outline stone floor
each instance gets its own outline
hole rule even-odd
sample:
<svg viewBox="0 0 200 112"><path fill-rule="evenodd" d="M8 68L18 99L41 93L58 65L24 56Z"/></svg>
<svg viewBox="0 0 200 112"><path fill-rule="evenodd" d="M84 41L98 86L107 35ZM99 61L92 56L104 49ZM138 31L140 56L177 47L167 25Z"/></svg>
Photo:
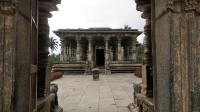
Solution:
<svg viewBox="0 0 200 112"><path fill-rule="evenodd" d="M100 75L100 80L98 81L93 81L93 79L92 75L64 75L63 77L51 82L58 84L59 89L58 93L59 101L59 105L63 108L64 112L129 112L129 109L126 107L132 102L133 98L133 89L132 85L134 80L141 80L141 79L134 76L133 74L129 73L121 73L123 74L102 75Z"/></svg>

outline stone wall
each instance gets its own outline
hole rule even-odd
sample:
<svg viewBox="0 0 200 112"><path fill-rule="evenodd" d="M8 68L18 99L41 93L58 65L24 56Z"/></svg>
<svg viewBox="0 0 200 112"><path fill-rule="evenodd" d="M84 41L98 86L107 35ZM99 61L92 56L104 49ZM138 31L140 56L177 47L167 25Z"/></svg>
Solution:
<svg viewBox="0 0 200 112"><path fill-rule="evenodd" d="M28 110L29 110L29 92L30 86L26 86L30 84L30 65L30 57L31 53L30 42L30 32L31 27L30 20L30 5L26 5L26 4L30 4L30 0L22 1L23 0L18 0L18 3L13 2L10 0L6 0L8 1L1 1L0 4L0 33L1 31L0 40L0 91L0 111L5 112L10 112L15 110L17 112L24 112Z"/></svg>
<svg viewBox="0 0 200 112"><path fill-rule="evenodd" d="M157 84L155 86L157 90L154 90L155 103L155 107L156 111L161 112L189 112L196 111L194 112L200 111L199 104L200 106L200 60L199 62L200 56L200 16L199 9L200 5L198 1L196 0L192 2L183 1L167 0L155 0L155 34L156 58L156 72L157 74L154 80L157 80Z"/></svg>

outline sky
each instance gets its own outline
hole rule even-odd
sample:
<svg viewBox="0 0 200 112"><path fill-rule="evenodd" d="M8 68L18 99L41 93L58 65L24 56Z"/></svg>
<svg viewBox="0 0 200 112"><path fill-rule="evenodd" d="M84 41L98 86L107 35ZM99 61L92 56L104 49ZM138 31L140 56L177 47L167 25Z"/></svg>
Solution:
<svg viewBox="0 0 200 112"><path fill-rule="evenodd" d="M73 29L84 28L86 29L92 27L110 27L114 29L117 28L124 28L124 24L129 26L133 29L139 29L137 30L142 31L144 30L145 20L141 18L141 12L137 11L136 9L136 5L134 0L62 0L61 4L57 5L59 11L57 11L51 12L53 16L52 18L49 18L50 32L50 37L54 36L52 37L56 38L60 43L59 37L58 37L51 31L54 31L60 29L64 29L69 28ZM144 34L141 34L137 39L139 43L143 43ZM60 45L59 48L53 53L59 54L60 52Z"/></svg>

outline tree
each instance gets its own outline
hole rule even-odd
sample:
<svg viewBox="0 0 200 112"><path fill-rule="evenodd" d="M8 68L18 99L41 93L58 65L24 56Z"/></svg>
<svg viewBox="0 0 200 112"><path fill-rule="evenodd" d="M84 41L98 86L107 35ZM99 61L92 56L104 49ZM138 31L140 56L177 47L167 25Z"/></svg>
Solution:
<svg viewBox="0 0 200 112"><path fill-rule="evenodd" d="M57 39L53 38L55 37L50 37L49 46L50 49L53 55L53 51L55 50L55 52L58 48L58 43Z"/></svg>
<svg viewBox="0 0 200 112"><path fill-rule="evenodd" d="M52 54L48 56L48 67L52 67L54 62L59 62L60 58L60 54L57 55L53 53Z"/></svg>
<svg viewBox="0 0 200 112"><path fill-rule="evenodd" d="M131 27L129 27L129 26L125 24L124 27L124 29L131 29Z"/></svg>
<svg viewBox="0 0 200 112"><path fill-rule="evenodd" d="M144 52L145 48L144 50L144 45L143 44L139 46L137 50L137 53L138 57L137 55L138 59L137 58L138 62L141 62L142 64L142 60L143 61L145 56Z"/></svg>

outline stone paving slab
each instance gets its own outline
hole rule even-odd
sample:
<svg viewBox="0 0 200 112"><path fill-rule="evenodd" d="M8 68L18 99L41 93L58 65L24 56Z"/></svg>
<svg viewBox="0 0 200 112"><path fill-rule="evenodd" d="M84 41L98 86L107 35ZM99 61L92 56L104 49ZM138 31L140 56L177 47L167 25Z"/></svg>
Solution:
<svg viewBox="0 0 200 112"><path fill-rule="evenodd" d="M51 82L58 84L59 89L58 91L58 95L59 105L63 108L64 112L129 112L128 105L129 104L133 101L133 81L140 80L142 80L139 78L134 76L133 74L129 73L119 73L121 74L104 75L100 75L100 80L98 81L93 81L93 79L92 75L63 75L63 77Z"/></svg>

